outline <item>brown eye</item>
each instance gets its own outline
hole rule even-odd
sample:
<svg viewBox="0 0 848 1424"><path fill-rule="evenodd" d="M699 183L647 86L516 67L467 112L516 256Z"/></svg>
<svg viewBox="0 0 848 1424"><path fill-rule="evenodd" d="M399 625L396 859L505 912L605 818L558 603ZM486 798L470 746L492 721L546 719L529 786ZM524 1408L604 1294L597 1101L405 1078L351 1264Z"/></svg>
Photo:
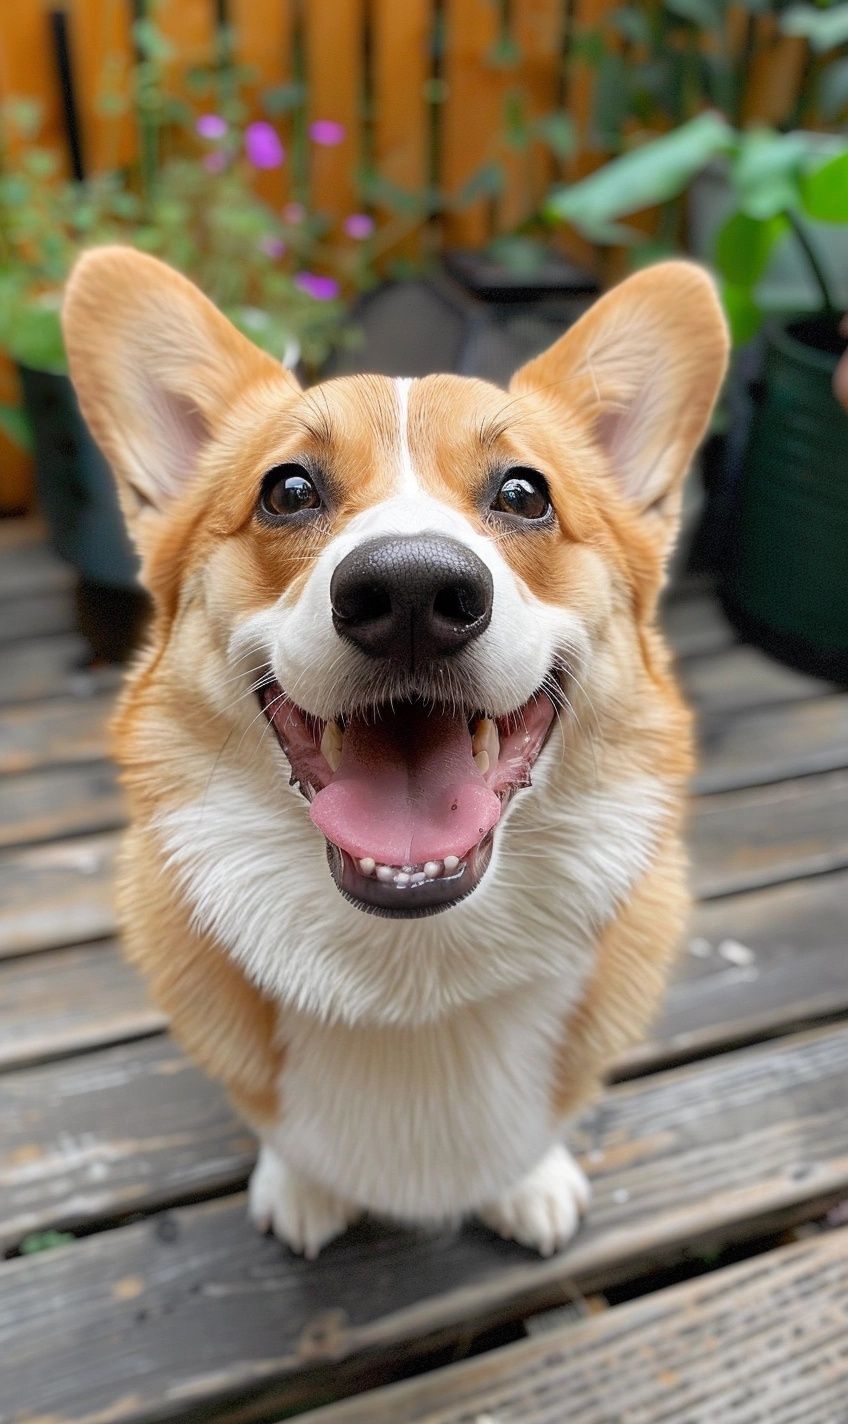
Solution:
<svg viewBox="0 0 848 1424"><path fill-rule="evenodd" d="M307 510L320 508L321 498L311 476L305 468L296 464L287 464L273 468L264 478L260 502L262 510L267 514L278 518L292 516Z"/></svg>
<svg viewBox="0 0 848 1424"><path fill-rule="evenodd" d="M513 469L505 476L491 505L491 509L497 513L507 514L530 520L538 520L543 518L552 510L546 484L542 476L533 471L520 469Z"/></svg>

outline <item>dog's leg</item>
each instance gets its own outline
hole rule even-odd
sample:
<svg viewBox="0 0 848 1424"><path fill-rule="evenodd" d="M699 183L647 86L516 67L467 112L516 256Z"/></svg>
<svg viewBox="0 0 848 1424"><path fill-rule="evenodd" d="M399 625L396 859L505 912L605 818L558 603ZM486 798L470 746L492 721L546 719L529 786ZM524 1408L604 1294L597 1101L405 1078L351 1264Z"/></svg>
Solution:
<svg viewBox="0 0 848 1424"><path fill-rule="evenodd" d="M556 1144L516 1186L497 1201L483 1208L479 1214L484 1223L504 1238L514 1240L547 1256L563 1248L576 1233L581 1217L589 1205L590 1187L584 1173L564 1146Z"/></svg>
<svg viewBox="0 0 848 1424"><path fill-rule="evenodd" d="M344 1231L361 1213L359 1208L288 1167L272 1146L263 1143L249 1185L249 1213L254 1224L263 1232L271 1231L295 1252L313 1260L326 1243Z"/></svg>

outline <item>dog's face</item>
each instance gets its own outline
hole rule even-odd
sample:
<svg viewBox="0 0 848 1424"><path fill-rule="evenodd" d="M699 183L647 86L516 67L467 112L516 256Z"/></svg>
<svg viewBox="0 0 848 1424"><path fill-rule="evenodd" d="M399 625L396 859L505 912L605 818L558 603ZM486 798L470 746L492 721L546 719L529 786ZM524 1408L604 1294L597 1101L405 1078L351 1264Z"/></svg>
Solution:
<svg viewBox="0 0 848 1424"><path fill-rule="evenodd" d="M443 375L412 381L369 376L334 380L307 392L235 332L192 286L150 257L106 248L83 258L70 282L65 321L72 371L86 418L112 463L158 611L153 653L136 688L136 703L147 704L151 758L154 738L172 743L173 778L160 776L156 794L163 805L189 785L198 799L222 769L245 785L258 775L264 797L275 785L303 843L322 845L336 886L353 906L389 917L419 917L456 906L484 880L513 799L542 798L537 824L557 821L557 799L591 760L603 782L620 758L629 778L654 769L670 692L650 622L678 515L681 478L705 426L723 373L727 338L712 288L702 271L679 262L643 272L607 296L555 346L518 373L508 395L482 382ZM641 747L623 751L628 721L644 729ZM286 786L289 777L303 795L296 805ZM196 781L185 763L194 748Z"/></svg>

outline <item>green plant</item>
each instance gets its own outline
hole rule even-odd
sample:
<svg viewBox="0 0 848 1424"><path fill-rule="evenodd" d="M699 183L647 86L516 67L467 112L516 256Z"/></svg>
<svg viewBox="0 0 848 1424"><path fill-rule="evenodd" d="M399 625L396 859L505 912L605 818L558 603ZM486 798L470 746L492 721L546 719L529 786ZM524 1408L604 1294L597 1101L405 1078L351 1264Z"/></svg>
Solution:
<svg viewBox="0 0 848 1424"><path fill-rule="evenodd" d="M590 239L602 243L645 243L644 236L621 221L642 210L677 199L699 173L720 157L726 162L733 206L715 238L714 261L722 282L723 297L736 341L744 341L755 333L763 317L756 290L778 242L794 240L803 254L819 291L821 312L833 316L835 308L826 273L805 219L832 224L848 224L848 143L823 164L815 136L802 133L779 134L766 128L740 133L719 114L707 113L614 159L586 179L552 192L545 209L550 221L568 221Z"/></svg>
<svg viewBox="0 0 848 1424"><path fill-rule="evenodd" d="M138 157L128 166L75 182L60 177L56 155L37 144L40 113L32 102L9 102L0 112L0 347L25 365L61 372L65 364L59 321L62 285L80 248L106 242L130 243L168 261L196 281L244 332L277 357L299 358L310 369L318 368L334 348L356 339L349 318L349 297L375 280L373 224L366 213L351 213L340 227L306 205L304 145L338 142L338 126L324 120L300 128L301 141L292 165L272 120L281 107L280 93L264 95L267 118L252 119L241 94L254 77L230 62L228 31L220 30L218 63L184 75L189 101L171 98L164 76L176 57L154 23L155 6L148 0L147 13L133 28L138 60L122 86L105 84L99 107L113 117L131 110L139 135ZM295 200L279 210L262 200L255 189L258 171L293 166ZM20 419L6 412L2 417L6 431L22 437Z"/></svg>

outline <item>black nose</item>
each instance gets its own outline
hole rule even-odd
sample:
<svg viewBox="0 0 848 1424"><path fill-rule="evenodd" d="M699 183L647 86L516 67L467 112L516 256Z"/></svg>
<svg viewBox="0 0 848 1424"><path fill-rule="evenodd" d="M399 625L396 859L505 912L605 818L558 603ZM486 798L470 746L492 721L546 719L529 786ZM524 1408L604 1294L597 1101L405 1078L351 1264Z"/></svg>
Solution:
<svg viewBox="0 0 848 1424"><path fill-rule="evenodd" d="M331 579L330 594L335 630L371 656L387 658L414 669L431 660L456 653L485 630L492 615L493 585L489 569L472 551L457 541L435 534L378 537L360 545L340 562Z"/></svg>

